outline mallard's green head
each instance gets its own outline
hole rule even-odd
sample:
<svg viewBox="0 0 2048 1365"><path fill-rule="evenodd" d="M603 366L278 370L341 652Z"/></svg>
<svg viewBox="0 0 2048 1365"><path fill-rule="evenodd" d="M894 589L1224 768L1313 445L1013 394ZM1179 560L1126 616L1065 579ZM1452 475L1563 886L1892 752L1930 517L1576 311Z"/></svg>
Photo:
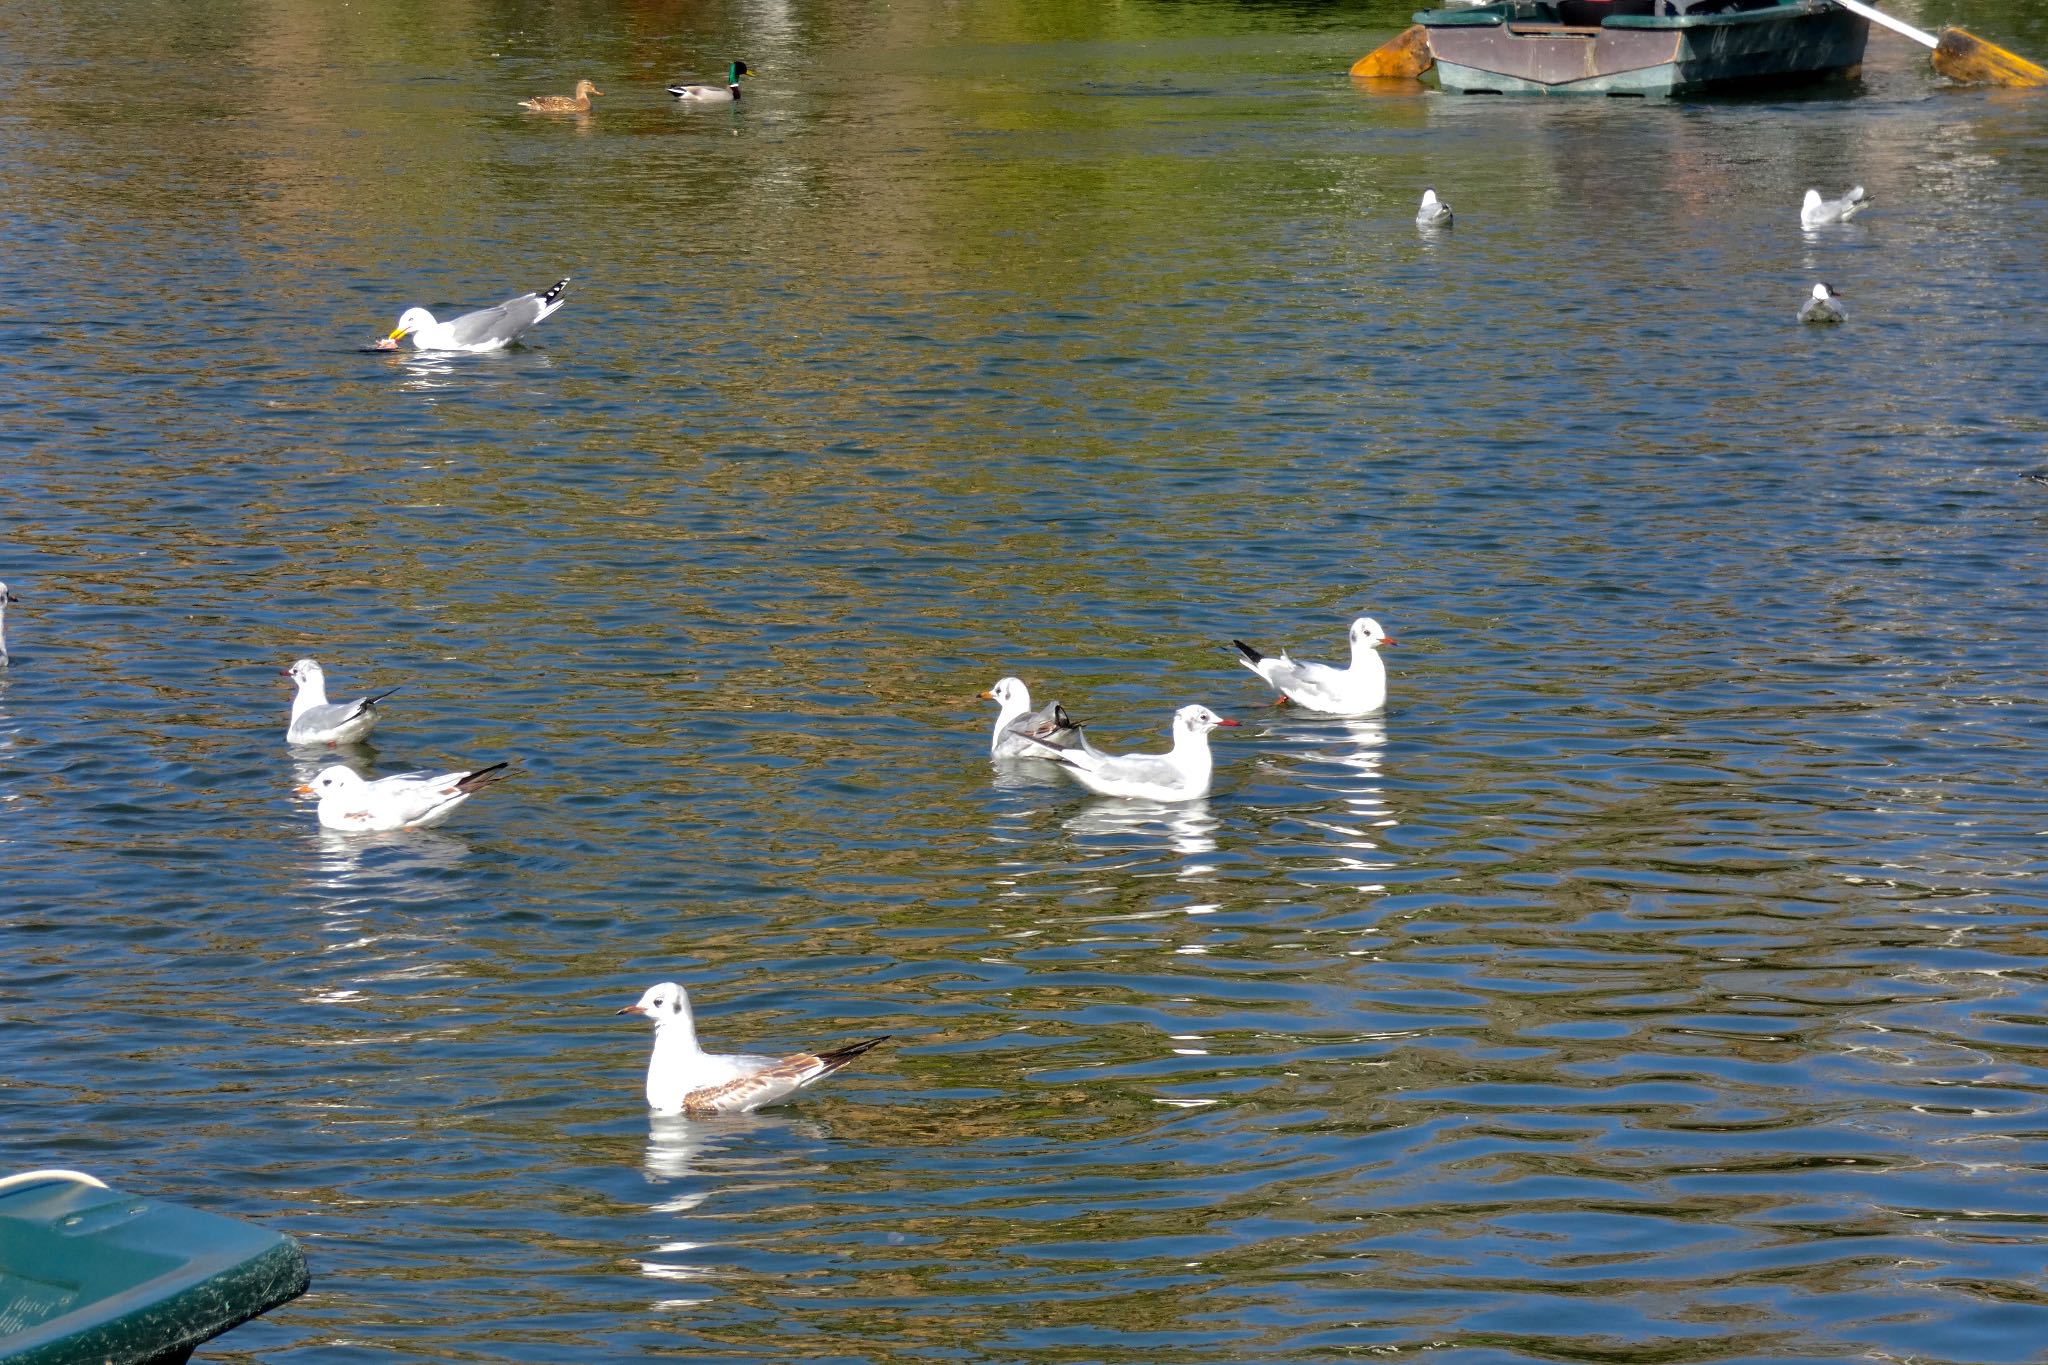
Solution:
<svg viewBox="0 0 2048 1365"><path fill-rule="evenodd" d="M741 76L749 74L749 69L745 61L735 61L730 64L730 71L728 84L737 84Z"/></svg>

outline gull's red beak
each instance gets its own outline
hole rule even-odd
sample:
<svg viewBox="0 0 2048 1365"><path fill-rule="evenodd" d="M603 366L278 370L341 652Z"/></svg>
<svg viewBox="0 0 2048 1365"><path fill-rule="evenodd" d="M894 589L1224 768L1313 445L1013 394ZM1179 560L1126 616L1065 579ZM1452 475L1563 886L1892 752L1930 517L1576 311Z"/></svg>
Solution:
<svg viewBox="0 0 2048 1365"><path fill-rule="evenodd" d="M298 795L311 797L316 794L313 786L309 783L301 783L294 789Z"/></svg>
<svg viewBox="0 0 2048 1365"><path fill-rule="evenodd" d="M1225 727L1238 727L1243 723L1234 719L1230 719L1218 718L1217 725Z"/></svg>
<svg viewBox="0 0 2048 1365"><path fill-rule="evenodd" d="M1385 636L1380 643L1383 646L1388 645L1392 645L1396 643L1396 638L1391 636Z"/></svg>
<svg viewBox="0 0 2048 1365"><path fill-rule="evenodd" d="M627 1006L615 1011L615 1015L639 1014L643 1014L644 1012L641 1006L637 1003Z"/></svg>

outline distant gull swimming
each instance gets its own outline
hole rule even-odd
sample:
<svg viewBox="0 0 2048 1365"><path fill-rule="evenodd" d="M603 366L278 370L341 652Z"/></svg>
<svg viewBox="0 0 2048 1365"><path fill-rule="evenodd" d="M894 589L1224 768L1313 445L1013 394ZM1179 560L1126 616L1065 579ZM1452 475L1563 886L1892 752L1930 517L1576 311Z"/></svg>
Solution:
<svg viewBox="0 0 2048 1365"><path fill-rule="evenodd" d="M7 648L5 632L5 610L7 605L18 602L20 599L11 592L5 583L0 583L0 667L10 667L10 660Z"/></svg>
<svg viewBox="0 0 2048 1365"><path fill-rule="evenodd" d="M1814 324L1818 325L1839 324L1846 320L1846 313L1839 301L1840 296L1827 283L1816 283L1809 298L1800 309L1797 319L1803 324Z"/></svg>
<svg viewBox="0 0 2048 1365"><path fill-rule="evenodd" d="M578 82L573 96L546 95L532 97L519 103L521 107L540 112L586 112L591 109L590 97L604 95L591 81L585 79Z"/></svg>
<svg viewBox="0 0 2048 1365"><path fill-rule="evenodd" d="M748 1113L786 1100L831 1075L887 1039L887 1034L831 1050L782 1056L707 1053L699 1046L687 992L673 981L648 987L638 1002L616 1011L619 1015L639 1013L653 1022L655 1039L645 1084L646 1103L657 1114L701 1116Z"/></svg>
<svg viewBox="0 0 2048 1365"><path fill-rule="evenodd" d="M1377 650L1393 641L1373 618L1363 616L1352 623L1349 632L1351 663L1343 669L1317 662L1294 662L1284 650L1276 657L1268 656L1240 640L1232 640L1243 666L1256 673L1284 697L1309 710L1336 715L1358 715L1380 709L1385 703L1387 688L1384 663Z"/></svg>
<svg viewBox="0 0 2048 1365"><path fill-rule="evenodd" d="M325 692L323 671L315 660L303 657L283 672L298 685L286 736L287 743L294 745L337 745L356 742L367 736L379 719L377 703L398 689L394 688L343 703L329 703Z"/></svg>
<svg viewBox="0 0 2048 1365"><path fill-rule="evenodd" d="M729 64L728 82L724 85L708 84L678 84L667 87L669 93L680 100L703 102L730 102L742 99L740 78L750 73L745 61L734 61Z"/></svg>
<svg viewBox="0 0 2048 1365"><path fill-rule="evenodd" d="M557 311L566 300L562 297L571 277L564 277L545 293L527 293L496 306L468 313L446 322L438 322L426 308L410 307L402 313L395 328L382 345L393 346L402 338L410 334L416 349L423 351L489 352L509 346L522 334Z"/></svg>
<svg viewBox="0 0 2048 1365"><path fill-rule="evenodd" d="M1043 757L1042 748L1047 746L1055 748L1092 747L1082 734L1080 725L1069 716L1057 701L1036 712L1031 711L1031 697L1027 686L1015 677L1003 677L981 696L999 703L999 713L991 734L990 752L992 758Z"/></svg>
<svg viewBox="0 0 2048 1365"><path fill-rule="evenodd" d="M431 776L415 773L399 774L369 782L345 765L327 767L299 790L304 794L319 795L318 820L323 827L348 832L373 832L430 828L445 821L480 788L507 777L507 762L483 768Z"/></svg>
<svg viewBox="0 0 2048 1365"><path fill-rule="evenodd" d="M1818 189L1810 188L1806 191L1800 214L1802 227L1811 228L1832 223L1844 222L1872 202L1861 185L1852 187L1841 199L1824 199Z"/></svg>
<svg viewBox="0 0 2048 1365"><path fill-rule="evenodd" d="M1415 219L1417 225L1423 227L1450 227L1453 222L1453 212L1448 204L1440 201L1433 188L1424 191Z"/></svg>
<svg viewBox="0 0 2048 1365"><path fill-rule="evenodd" d="M1171 726L1172 749L1165 754L1110 755L1094 749L1060 749L1041 744L1036 755L1062 764L1081 785L1100 795L1168 802L1196 800L1209 793L1214 765L1207 736L1214 727L1235 727L1241 723L1219 717L1202 705L1188 705L1176 712Z"/></svg>

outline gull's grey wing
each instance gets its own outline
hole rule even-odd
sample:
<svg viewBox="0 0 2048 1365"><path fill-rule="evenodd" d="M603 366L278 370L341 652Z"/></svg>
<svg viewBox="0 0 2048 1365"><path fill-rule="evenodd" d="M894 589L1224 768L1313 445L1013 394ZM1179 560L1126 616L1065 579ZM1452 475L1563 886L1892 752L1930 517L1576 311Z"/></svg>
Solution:
<svg viewBox="0 0 2048 1365"><path fill-rule="evenodd" d="M333 730L354 719L364 711L365 705L363 701L348 703L333 703L309 708L293 721L289 729L296 733L312 733Z"/></svg>
<svg viewBox="0 0 2048 1365"><path fill-rule="evenodd" d="M1122 783L1142 783L1172 787L1185 782L1186 776L1165 756L1135 754L1131 755L1105 757L1087 770L1102 779Z"/></svg>
<svg viewBox="0 0 2048 1365"><path fill-rule="evenodd" d="M448 323L449 339L456 345L470 347L497 341L508 344L539 321L545 306L543 296L538 293L529 293L499 305L460 316Z"/></svg>

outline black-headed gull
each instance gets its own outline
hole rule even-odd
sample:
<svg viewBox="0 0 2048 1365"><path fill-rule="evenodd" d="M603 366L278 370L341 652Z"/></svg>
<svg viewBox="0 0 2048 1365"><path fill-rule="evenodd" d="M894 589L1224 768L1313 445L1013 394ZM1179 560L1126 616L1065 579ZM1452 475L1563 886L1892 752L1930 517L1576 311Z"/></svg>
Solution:
<svg viewBox="0 0 2048 1365"><path fill-rule="evenodd" d="M290 745L337 745L356 742L367 736L378 720L377 703L399 689L392 688L345 703L330 703L325 692L323 671L315 659L301 658L283 673L298 685L285 738Z"/></svg>
<svg viewBox="0 0 2048 1365"><path fill-rule="evenodd" d="M1003 677L981 696L999 703L999 713L991 734L991 758L1043 757L1042 748L1092 748L1082 733L1080 724L1072 719L1057 701L1035 712L1031 710L1032 700L1027 686L1016 677Z"/></svg>
<svg viewBox="0 0 2048 1365"><path fill-rule="evenodd" d="M1843 323L1846 319L1845 311L1839 302L1840 295L1824 282L1814 284L1810 297L1805 301L1798 314L1798 320L1803 324L1826 325Z"/></svg>
<svg viewBox="0 0 2048 1365"><path fill-rule="evenodd" d="M1336 715L1360 715L1383 707L1387 688L1384 664L1377 651L1382 646L1394 642L1372 617L1355 619L1349 631L1351 665L1344 669L1316 662L1294 662L1284 650L1276 657L1266 655L1242 641L1232 639L1243 666L1256 673L1284 697L1309 710Z"/></svg>
<svg viewBox="0 0 2048 1365"><path fill-rule="evenodd" d="M423 351L489 352L506 347L564 305L563 293L571 279L565 277L544 293L527 293L496 306L468 313L442 323L423 307L406 308L384 344L391 345L410 334L416 349Z"/></svg>
<svg viewBox="0 0 2048 1365"><path fill-rule="evenodd" d="M342 765L328 767L299 789L303 794L319 796L318 821L323 827L348 832L374 832L430 828L445 821L478 790L509 775L507 762L483 768L431 776L414 773L399 774L371 781Z"/></svg>
<svg viewBox="0 0 2048 1365"><path fill-rule="evenodd" d="M12 593L4 582L0 582L0 667L10 666L10 660L7 648L5 630L6 606L21 600Z"/></svg>
<svg viewBox="0 0 2048 1365"><path fill-rule="evenodd" d="M657 1114L719 1115L748 1113L786 1100L831 1075L888 1038L886 1034L833 1050L780 1056L706 1053L698 1043L688 993L677 983L665 982L649 987L636 1003L620 1009L617 1014L641 1014L653 1022L655 1041L644 1088L648 1105Z"/></svg>
<svg viewBox="0 0 2048 1365"><path fill-rule="evenodd" d="M1802 227L1809 228L1846 221L1872 202L1861 185L1853 187L1839 199L1824 199L1818 189L1810 188L1806 191L1800 214Z"/></svg>
<svg viewBox="0 0 2048 1365"><path fill-rule="evenodd" d="M1453 213L1449 205L1439 200L1434 189L1426 189L1419 204L1415 219L1417 225L1423 227L1450 227L1453 223Z"/></svg>
<svg viewBox="0 0 2048 1365"><path fill-rule="evenodd" d="M1207 735L1214 727L1235 727L1241 723L1219 717L1202 705L1188 705L1176 712L1171 726L1172 749L1165 754L1110 755L1094 749L1060 749L1039 743L1036 755L1062 764L1080 784L1096 794L1164 802L1190 801L1208 795L1214 766Z"/></svg>
<svg viewBox="0 0 2048 1365"><path fill-rule="evenodd" d="M678 84L667 87L668 93L680 100L702 102L732 102L742 99L740 78L750 73L746 62L736 60L729 63L728 81L724 84Z"/></svg>

